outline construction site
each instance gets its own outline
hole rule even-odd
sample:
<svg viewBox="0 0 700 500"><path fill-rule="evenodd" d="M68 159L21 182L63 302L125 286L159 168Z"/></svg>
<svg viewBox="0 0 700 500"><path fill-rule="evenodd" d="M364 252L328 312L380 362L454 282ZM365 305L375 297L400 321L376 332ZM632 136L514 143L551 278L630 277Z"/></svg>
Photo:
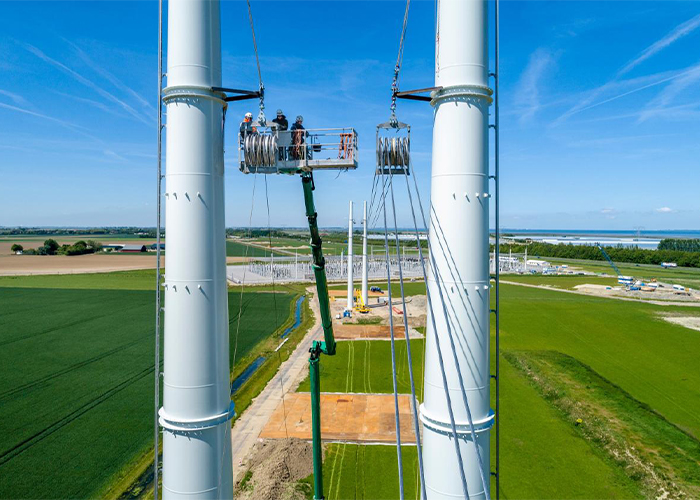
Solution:
<svg viewBox="0 0 700 500"><path fill-rule="evenodd" d="M501 195L501 8L500 0L438 0L431 20L423 6L392 2L393 32L390 58L380 50L368 65L386 68L384 108L367 107L362 116L372 121L370 137L358 133L367 123L321 123L313 128L299 114L291 125L280 108L273 117L266 105L286 88L264 85L266 71L289 62L259 49L272 47L256 31L280 21L264 4L247 0L228 7L250 32L251 48L244 57L221 48L228 26L219 0L158 0L156 95L152 199L155 228L30 231L20 228L0 237L0 381L0 498L220 499L273 500L413 499L417 500L602 499L686 500L700 497L700 268L692 265L700 239L678 238L668 254L646 247L638 260L621 261L622 245L606 245L603 236L503 234ZM410 31L428 32L430 61L406 43ZM85 85L79 74L30 45L25 50ZM562 257L566 249L542 246L586 245L587 258ZM700 27L700 17L682 24L677 39ZM539 110L538 92L530 88L526 105ZM289 212L297 215L305 227L284 225ZM230 197L225 178L246 187ZM331 225L334 210L342 211L342 224ZM307 100L319 100L320 93L305 89ZM276 201L274 194L289 190L295 194ZM663 206L653 216L676 212ZM240 103L257 107L241 114ZM228 205L237 222L230 228ZM231 125L234 112L245 118Z"/></svg>

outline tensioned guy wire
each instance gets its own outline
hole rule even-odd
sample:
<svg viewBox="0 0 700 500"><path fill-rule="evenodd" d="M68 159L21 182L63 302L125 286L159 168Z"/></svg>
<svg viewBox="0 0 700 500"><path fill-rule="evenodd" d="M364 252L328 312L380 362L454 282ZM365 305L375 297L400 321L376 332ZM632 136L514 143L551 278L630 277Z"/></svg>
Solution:
<svg viewBox="0 0 700 500"><path fill-rule="evenodd" d="M406 168L402 167L406 178L407 188L414 226L415 233L424 280L426 287L426 295L435 338L438 357L446 400L453 440L454 445L459 467L460 476L462 483L465 499L469 499L468 486L464 470L464 466L459 446L459 440L452 408L451 398L449 394L449 388L445 372L444 362L437 329L432 303L432 298L428 286L427 273L425 269L425 262L423 256L412 197ZM423 211L416 180L414 174L414 183L422 215ZM423 215L424 225L427 228L425 224L425 217ZM411 161L411 170L413 170Z"/></svg>
<svg viewBox="0 0 700 500"><path fill-rule="evenodd" d="M385 253L387 269L387 283L390 332L392 367L392 373L395 413L396 443L397 448L398 470L399 481L400 499L404 500L404 490L402 460L401 442L400 433L400 422L398 400L397 385L395 343L393 321L391 284L391 273L388 240L388 234L385 197L382 205L382 209L384 216ZM382 187L384 192L385 182L385 177L382 169Z"/></svg>
<svg viewBox="0 0 700 500"><path fill-rule="evenodd" d="M413 366L410 339L409 338L408 316L406 308L406 298L400 252L397 221L393 185L393 175L390 170L389 179L389 187L391 194L392 208L394 223L394 232L396 243L396 251L398 264L404 326L404 330L407 349L407 358L412 400L412 408L414 420L414 431L416 439L417 447L420 481L422 496L425 500L427 497L425 487L424 472L418 413L417 402L413 372Z"/></svg>

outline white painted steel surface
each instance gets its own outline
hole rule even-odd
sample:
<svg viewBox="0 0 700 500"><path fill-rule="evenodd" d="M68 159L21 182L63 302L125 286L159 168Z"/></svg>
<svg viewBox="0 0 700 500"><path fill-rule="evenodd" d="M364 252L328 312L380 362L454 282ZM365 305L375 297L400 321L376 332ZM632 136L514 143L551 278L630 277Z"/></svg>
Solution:
<svg viewBox="0 0 700 500"><path fill-rule="evenodd" d="M165 283L163 407L160 412L160 421L163 431L163 498L232 498L231 442L228 438L232 413L229 384L229 353L224 211L223 118L224 100L210 88L221 86L220 9L219 0L171 0L168 4L168 85L164 92L167 116L166 159L166 232L168 236L168 254Z"/></svg>
<svg viewBox="0 0 700 500"><path fill-rule="evenodd" d="M483 0L441 0L439 4L435 86L444 88L433 94L434 116L430 224L429 233L431 263L428 282L444 362L470 497L474 499L486 499L450 343L448 325L453 335L462 376L476 431L476 437L484 462L484 477L489 478L489 430L493 422L493 413L490 409L489 334L489 246L488 111L492 92L488 89L487 20L487 3ZM421 419L424 424L423 448L427 495L431 500L463 498L464 494L454 447L432 320L428 319L426 339L425 401L421 408Z"/></svg>
<svg viewBox="0 0 700 500"><path fill-rule="evenodd" d="M362 259L362 285L361 291L363 304L368 305L368 273L367 250L367 202L363 201L363 236Z"/></svg>
<svg viewBox="0 0 700 500"><path fill-rule="evenodd" d="M353 274L353 231L354 227L353 212L353 201L349 201L349 218L348 241L347 268L347 277L348 281L347 286L347 302L346 309L350 312L353 308L354 303L353 298L354 291Z"/></svg>

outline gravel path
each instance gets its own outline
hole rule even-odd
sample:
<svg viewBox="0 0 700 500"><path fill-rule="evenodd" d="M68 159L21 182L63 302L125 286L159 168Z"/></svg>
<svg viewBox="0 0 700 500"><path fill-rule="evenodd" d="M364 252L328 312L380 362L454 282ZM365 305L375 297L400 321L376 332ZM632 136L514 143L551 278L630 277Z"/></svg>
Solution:
<svg viewBox="0 0 700 500"><path fill-rule="evenodd" d="M315 322L306 335L289 358L283 363L278 371L258 396L235 423L231 432L234 482L238 480L238 476L246 470L245 465L261 431L280 402L282 392L287 393L295 391L305 375L308 367L308 352L312 341L322 339L322 329L317 315L318 303L315 295L311 302L311 308L314 314Z"/></svg>

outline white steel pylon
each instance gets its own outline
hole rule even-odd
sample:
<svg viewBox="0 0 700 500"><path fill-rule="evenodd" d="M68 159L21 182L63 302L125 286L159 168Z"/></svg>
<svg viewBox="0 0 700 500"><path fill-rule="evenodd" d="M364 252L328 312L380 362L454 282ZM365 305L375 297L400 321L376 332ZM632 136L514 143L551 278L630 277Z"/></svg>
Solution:
<svg viewBox="0 0 700 500"><path fill-rule="evenodd" d="M352 311L354 304L354 294L353 271L353 227L354 223L353 214L353 201L349 201L349 218L348 241L347 266L347 301L346 310Z"/></svg>
<svg viewBox="0 0 700 500"><path fill-rule="evenodd" d="M368 273L367 250L367 202L364 200L363 207L363 236L362 259L362 277L361 294L363 303L366 307L368 303Z"/></svg>
<svg viewBox="0 0 700 500"><path fill-rule="evenodd" d="M488 16L486 0L441 0L438 4L438 31L436 38L436 90L431 97L435 112L432 157L431 204L429 216L430 267L427 284L433 305L427 325L426 343L425 394L420 416L424 426L423 454L427 495L430 500L464 498L458 455L449 451L454 446L448 406L440 365L436 335L440 344L459 442L459 448L470 499L486 499L489 480L489 433L495 417L490 407L489 330L490 315L489 294L489 209L488 114L492 91L488 87ZM461 393L462 384L467 397L474 427L473 434ZM481 471L473 440L479 447L483 467ZM450 348L452 340L457 347L455 355ZM461 371L461 382L455 358Z"/></svg>
<svg viewBox="0 0 700 500"><path fill-rule="evenodd" d="M168 5L168 57L167 86L163 92L167 115L166 160L166 230L168 241L168 254L165 285L163 405L159 421L163 429L163 498L231 499L233 495L230 430L233 413L229 383L229 341L225 246L223 132L224 95L212 89L221 86L220 0L169 0Z"/></svg>

